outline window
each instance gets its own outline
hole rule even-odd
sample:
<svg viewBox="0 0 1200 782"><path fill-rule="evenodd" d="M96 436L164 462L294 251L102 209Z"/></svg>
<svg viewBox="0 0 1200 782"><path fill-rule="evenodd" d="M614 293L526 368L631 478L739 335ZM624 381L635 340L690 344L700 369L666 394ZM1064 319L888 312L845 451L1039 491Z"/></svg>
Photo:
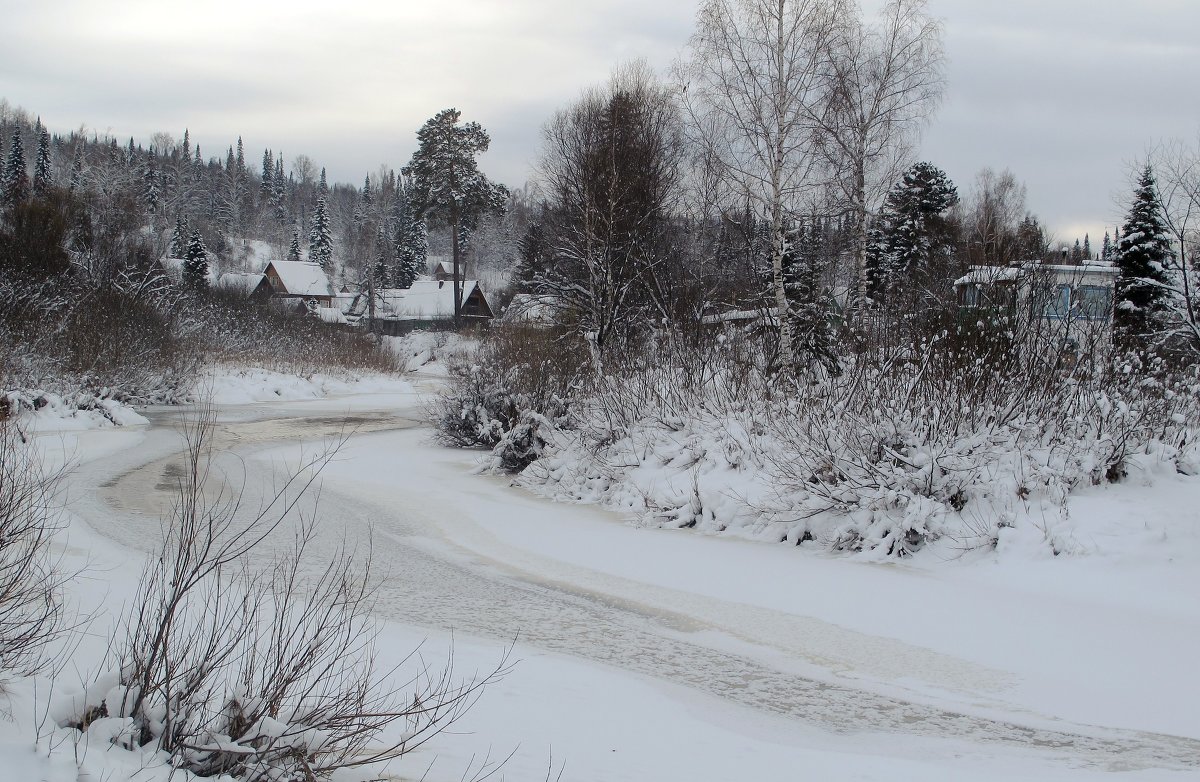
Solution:
<svg viewBox="0 0 1200 782"><path fill-rule="evenodd" d="M1046 289L1043 311L1043 317L1061 319L1067 317L1070 311L1071 297L1071 289L1069 285L1059 285Z"/></svg>
<svg viewBox="0 0 1200 782"><path fill-rule="evenodd" d="M1091 320L1106 320L1110 318L1112 307L1112 291L1109 287L1090 285L1084 285L1077 289L1074 302L1075 311L1079 317Z"/></svg>

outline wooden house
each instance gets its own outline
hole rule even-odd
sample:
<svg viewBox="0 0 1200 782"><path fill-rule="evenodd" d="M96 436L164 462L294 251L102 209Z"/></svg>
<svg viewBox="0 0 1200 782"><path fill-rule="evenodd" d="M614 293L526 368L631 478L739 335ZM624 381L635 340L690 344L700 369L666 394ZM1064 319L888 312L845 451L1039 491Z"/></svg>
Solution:
<svg viewBox="0 0 1200 782"><path fill-rule="evenodd" d="M334 292L326 273L318 264L292 261L271 261L262 274L272 290L272 300L287 302L299 300L309 303L313 307L329 308L333 306Z"/></svg>

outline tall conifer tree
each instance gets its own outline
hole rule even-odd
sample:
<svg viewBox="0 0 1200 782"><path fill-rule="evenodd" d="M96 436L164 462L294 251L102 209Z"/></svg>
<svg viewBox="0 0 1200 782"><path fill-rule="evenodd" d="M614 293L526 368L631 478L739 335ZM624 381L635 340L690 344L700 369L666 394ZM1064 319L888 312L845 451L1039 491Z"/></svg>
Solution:
<svg viewBox="0 0 1200 782"><path fill-rule="evenodd" d="M1163 310L1170 280L1168 269L1172 254L1152 169L1147 164L1135 188L1133 202L1116 246L1115 258L1119 271L1116 290L1115 326L1128 343L1142 342L1156 330L1159 316Z"/></svg>
<svg viewBox="0 0 1200 782"><path fill-rule="evenodd" d="M208 254L201 235L198 231L193 230L188 241L183 269L183 281L185 286L193 290L207 289L209 283L208 277L209 271Z"/></svg>
<svg viewBox="0 0 1200 782"><path fill-rule="evenodd" d="M16 127L13 132L3 174L3 193L5 204L12 206L22 201L29 196L30 184L23 149L20 128Z"/></svg>
<svg viewBox="0 0 1200 782"><path fill-rule="evenodd" d="M51 168L50 147L51 141L49 132L42 127L38 139L38 147L35 160L33 184L33 190L35 194L41 196L46 194L53 185Z"/></svg>
<svg viewBox="0 0 1200 782"><path fill-rule="evenodd" d="M332 235L326 202L325 198L319 198L313 213L312 223L309 235L309 261L318 264L328 275L332 270L332 256L333 248Z"/></svg>

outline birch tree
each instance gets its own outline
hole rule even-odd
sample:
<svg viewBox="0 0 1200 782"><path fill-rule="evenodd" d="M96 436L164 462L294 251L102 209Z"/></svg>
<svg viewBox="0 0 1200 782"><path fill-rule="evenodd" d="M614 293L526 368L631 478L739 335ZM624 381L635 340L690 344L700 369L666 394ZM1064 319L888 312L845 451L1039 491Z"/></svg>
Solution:
<svg viewBox="0 0 1200 782"><path fill-rule="evenodd" d="M853 257L855 288L852 310L860 310L867 295L868 219L891 185L909 164L919 129L939 103L944 88L941 26L926 11L926 0L890 0L874 24L865 24L853 13L842 13L828 58L826 103L817 116L821 131L817 137L830 169L830 182L836 187L849 219Z"/></svg>
<svg viewBox="0 0 1200 782"><path fill-rule="evenodd" d="M788 244L789 216L805 211L821 183L814 176L821 158L815 153L815 121L826 99L827 79L826 60L838 34L841 3L824 0L706 0L699 13L696 30L690 42L690 58L679 64L684 110L689 120L690 134L707 159L715 161L732 190L770 227L772 293L780 324L780 355L785 366L794 368L796 361L793 331L787 316L788 302L783 271Z"/></svg>
<svg viewBox="0 0 1200 782"><path fill-rule="evenodd" d="M1169 282L1166 286L1166 341L1186 346L1194 354L1200 353L1200 269L1196 261L1200 250L1200 134L1194 147L1180 140L1167 141L1156 146L1149 155L1149 164L1157 179L1157 196L1164 225L1172 250L1167 259Z"/></svg>

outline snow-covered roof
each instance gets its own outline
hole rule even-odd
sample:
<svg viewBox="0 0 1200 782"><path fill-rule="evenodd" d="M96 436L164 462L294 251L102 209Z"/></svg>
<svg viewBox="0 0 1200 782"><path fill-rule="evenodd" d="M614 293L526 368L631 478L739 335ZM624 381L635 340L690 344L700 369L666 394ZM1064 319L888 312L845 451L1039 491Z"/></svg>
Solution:
<svg viewBox="0 0 1200 782"><path fill-rule="evenodd" d="M377 306L377 317L404 319L426 319L451 318L454 314L454 285L450 282L439 283L435 280L417 280L409 289L387 289L379 291L379 302ZM461 283L462 301L466 302L477 287L477 281L467 280Z"/></svg>
<svg viewBox="0 0 1200 782"><path fill-rule="evenodd" d="M268 265L268 269L273 269L286 290L278 292L298 296L317 296L332 297L334 293L329 280L323 269L317 264L313 263L290 261L271 261Z"/></svg>
<svg viewBox="0 0 1200 782"><path fill-rule="evenodd" d="M967 274L955 280L954 285L959 286L971 284L993 284L1001 282L1010 282L1018 280L1023 270L1021 267L1005 266L971 266Z"/></svg>
<svg viewBox="0 0 1200 782"><path fill-rule="evenodd" d="M711 325L726 323L756 321L765 317L770 322L774 322L776 308L768 308L766 309L753 309L731 310L703 315L701 319L702 324Z"/></svg>
<svg viewBox="0 0 1200 782"><path fill-rule="evenodd" d="M972 266L966 275L955 280L954 285L959 286L971 284L991 284L1017 281L1024 275L1052 274L1058 282L1070 282L1088 275L1110 276L1115 277L1118 271L1113 264L1101 261L1092 261L1081 264L1048 264L1032 261L1019 266Z"/></svg>
<svg viewBox="0 0 1200 782"><path fill-rule="evenodd" d="M318 307L313 310L313 314L320 318L324 323L339 324L347 324L348 321L341 309L337 308Z"/></svg>
<svg viewBox="0 0 1200 782"><path fill-rule="evenodd" d="M1058 273L1075 274L1105 274L1114 275L1118 274L1118 268L1112 263L1101 261L1093 261L1075 265L1065 264L1039 264L1033 269L1041 269Z"/></svg>
<svg viewBox="0 0 1200 782"><path fill-rule="evenodd" d="M216 287L222 289L240 292L248 296L255 290L264 278L262 273L240 273L228 272L221 275L217 280Z"/></svg>

